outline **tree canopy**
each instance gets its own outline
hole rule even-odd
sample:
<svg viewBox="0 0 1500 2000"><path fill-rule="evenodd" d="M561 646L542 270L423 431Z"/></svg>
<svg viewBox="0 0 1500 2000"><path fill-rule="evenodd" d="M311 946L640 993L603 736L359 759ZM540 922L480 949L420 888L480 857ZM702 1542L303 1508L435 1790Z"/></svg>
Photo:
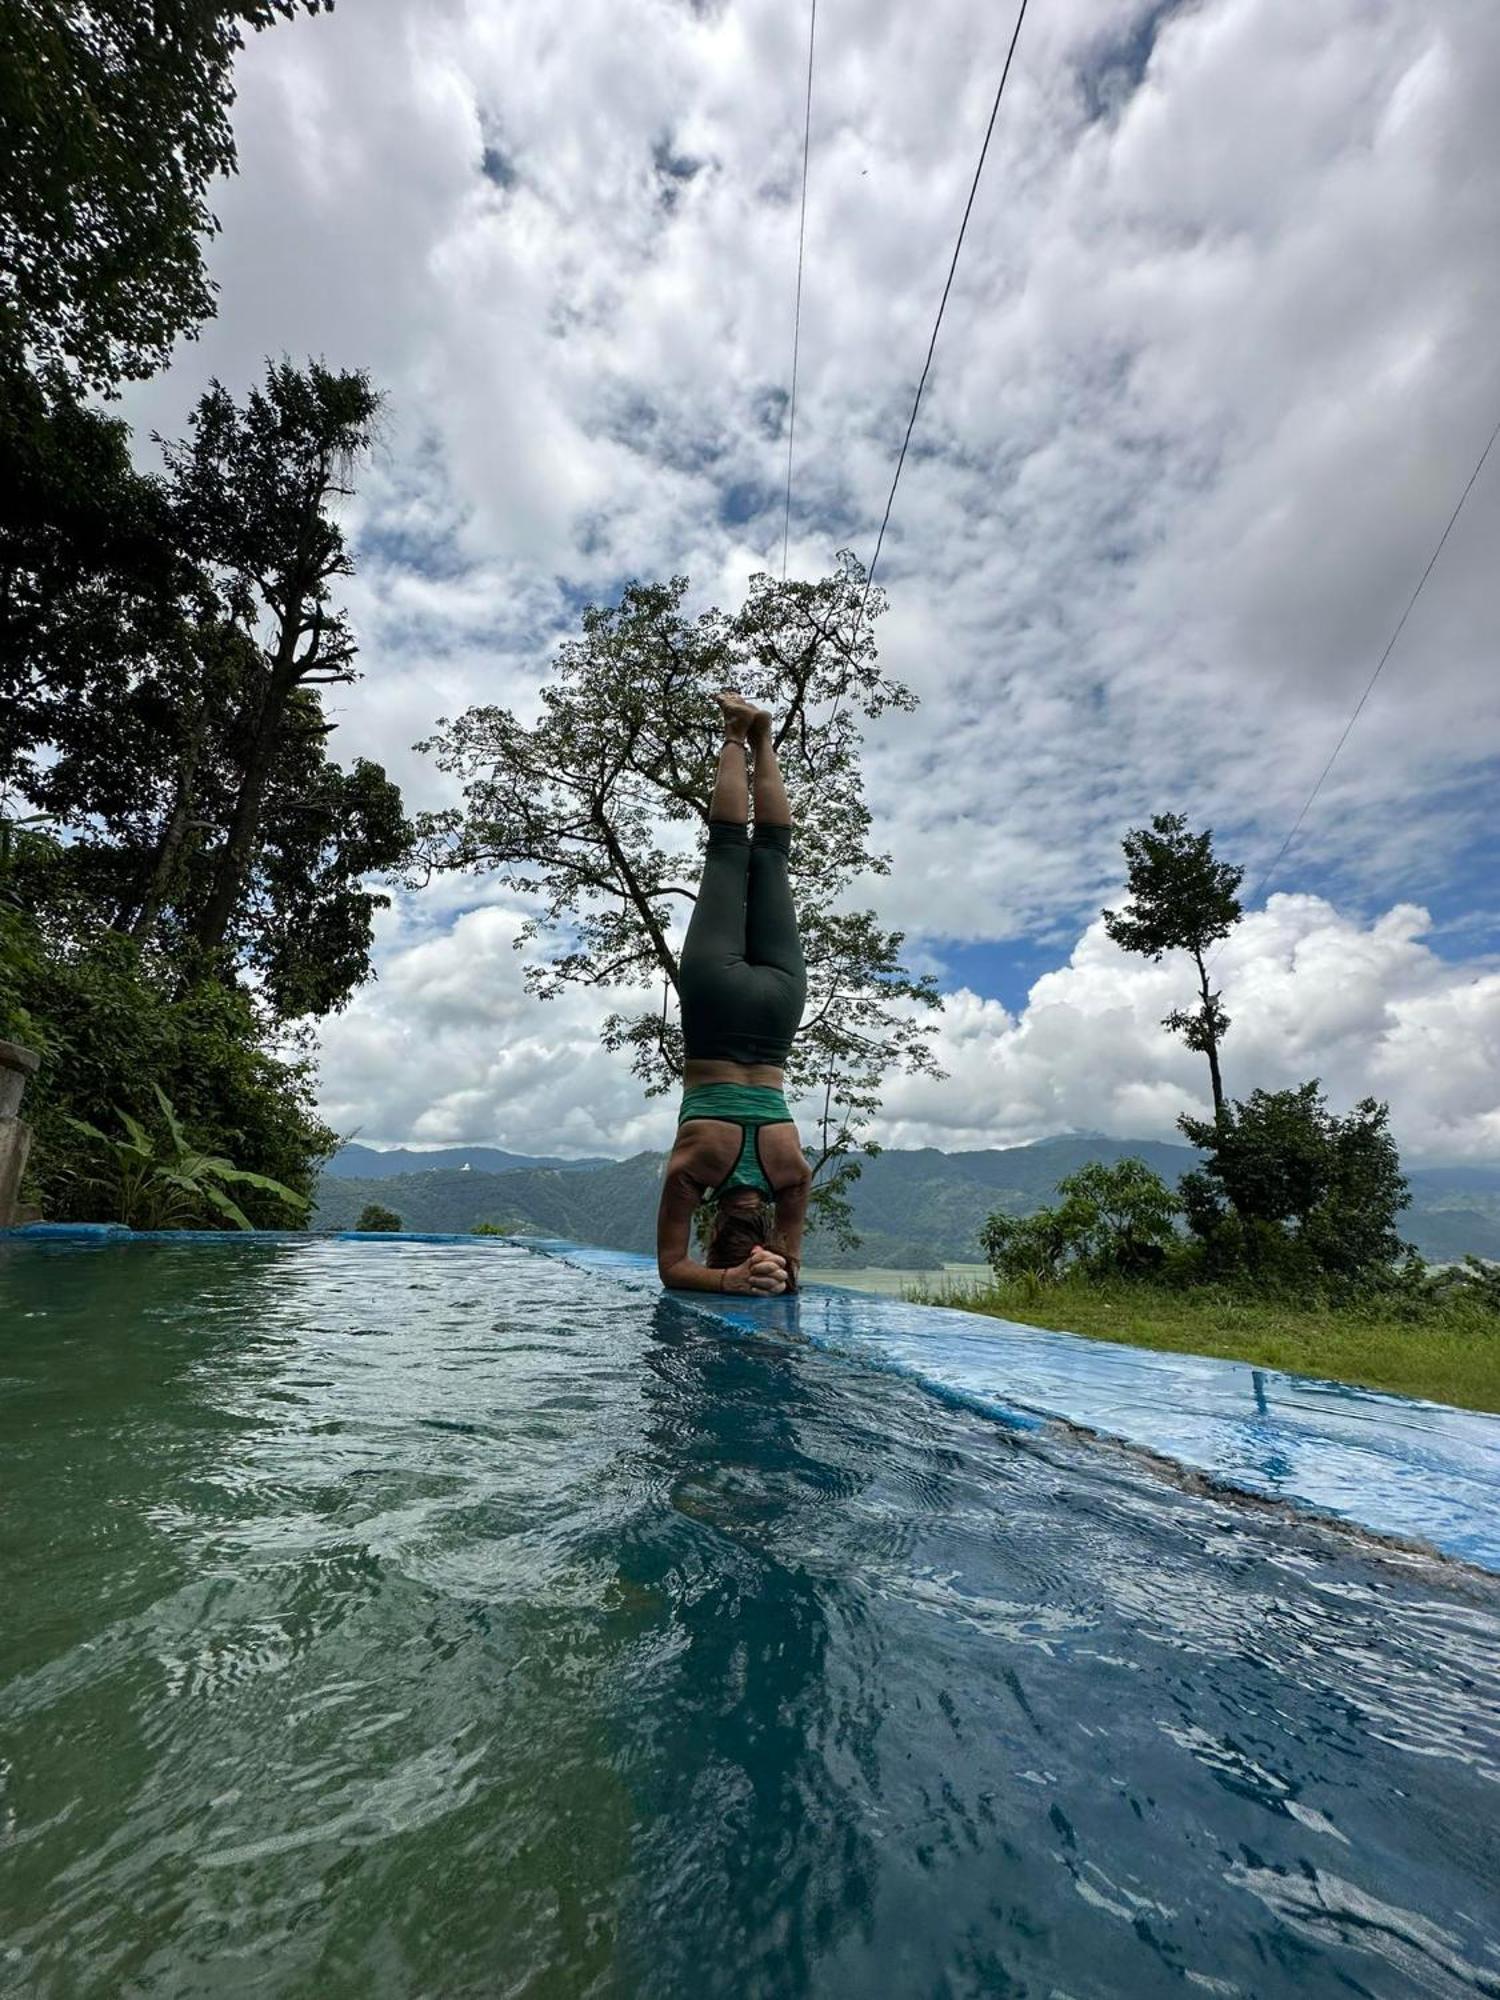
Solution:
<svg viewBox="0 0 1500 2000"><path fill-rule="evenodd" d="M442 722L424 748L464 784L464 806L424 820L419 841L427 869L499 870L533 908L519 941L544 940L549 954L527 970L531 990L548 997L575 983L622 994L604 1029L607 1046L626 1052L649 1095L668 1091L682 1076L681 1030L675 1008L680 940L693 902L721 729L713 692L731 685L770 710L797 822L791 867L809 973L809 1004L788 1065L789 1090L823 1107L814 1163L830 1199L892 1071L934 1071L929 1014L939 1004L934 983L902 965L902 937L844 899L857 876L888 873L889 858L872 846L860 771L858 718L915 706L911 692L879 670L871 624L883 606L876 592L862 621L863 568L847 553L823 580L782 582L757 574L740 611L686 612L687 578L628 586L616 605L586 609L580 635L562 644L533 721L491 705Z"/></svg>
<svg viewBox="0 0 1500 2000"><path fill-rule="evenodd" d="M1189 1047L1208 1058L1215 1113L1222 1114L1225 1102L1219 1051L1230 1022L1218 991L1210 988L1207 954L1238 922L1242 913L1237 893L1244 870L1215 858L1212 829L1192 834L1182 814L1155 815L1148 828L1130 830L1123 841L1131 903L1124 911L1103 910L1107 935L1124 949L1159 961L1167 951L1182 950L1191 954L1199 974L1199 1004L1191 1009L1175 1009L1162 1024L1182 1036Z"/></svg>
<svg viewBox="0 0 1500 2000"><path fill-rule="evenodd" d="M1180 1119L1184 1135L1207 1154L1203 1167L1182 1177L1181 1192L1189 1224L1208 1250L1211 1263L1244 1267L1264 1275L1364 1280L1395 1265L1405 1252L1396 1232L1396 1217L1411 1202L1385 1105L1367 1096L1344 1117L1329 1111L1317 1078L1297 1087L1278 1091L1254 1090L1246 1101L1232 1103L1216 1121Z"/></svg>
<svg viewBox="0 0 1500 2000"><path fill-rule="evenodd" d="M173 343L214 313L213 287L203 266L202 241L220 227L205 198L211 180L236 171L236 150L229 115L234 99L232 68L247 26L258 33L279 19L333 10L331 0L94 0L86 8L58 0L0 0L0 131L0 355L21 358L50 380L110 394L120 381L147 377L167 364Z"/></svg>

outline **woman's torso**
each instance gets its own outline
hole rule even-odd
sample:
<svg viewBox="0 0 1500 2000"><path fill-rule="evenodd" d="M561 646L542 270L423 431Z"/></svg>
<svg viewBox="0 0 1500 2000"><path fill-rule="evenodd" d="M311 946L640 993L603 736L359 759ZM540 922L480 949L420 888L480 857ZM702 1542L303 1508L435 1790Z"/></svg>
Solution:
<svg viewBox="0 0 1500 2000"><path fill-rule="evenodd" d="M721 1190L727 1185L760 1186L767 1194L794 1181L805 1168L800 1139L783 1096L784 1072L778 1068L718 1062L689 1062L685 1067L682 1112L672 1161L708 1190Z"/></svg>
<svg viewBox="0 0 1500 2000"><path fill-rule="evenodd" d="M683 1082L685 1091L716 1084L737 1084L780 1091L784 1089L784 1069L768 1065L747 1065L717 1060L689 1059L684 1066Z"/></svg>

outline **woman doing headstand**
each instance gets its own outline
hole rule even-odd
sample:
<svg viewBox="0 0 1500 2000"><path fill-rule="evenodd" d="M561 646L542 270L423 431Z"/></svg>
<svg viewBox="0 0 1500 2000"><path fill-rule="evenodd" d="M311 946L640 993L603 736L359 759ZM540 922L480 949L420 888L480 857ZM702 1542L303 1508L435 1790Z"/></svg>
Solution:
<svg viewBox="0 0 1500 2000"><path fill-rule="evenodd" d="M658 1217L658 1263L663 1285L677 1289L776 1294L796 1288L811 1175L784 1096L784 1066L806 1002L806 975L788 874L792 816L776 759L770 715L736 694L719 695L726 731L712 798L704 872L680 961L680 995L685 1054L684 1089L677 1139L666 1170ZM689 1255L693 1214L706 1193L716 1197L717 1217L703 1264ZM748 829L753 761L754 832Z"/></svg>

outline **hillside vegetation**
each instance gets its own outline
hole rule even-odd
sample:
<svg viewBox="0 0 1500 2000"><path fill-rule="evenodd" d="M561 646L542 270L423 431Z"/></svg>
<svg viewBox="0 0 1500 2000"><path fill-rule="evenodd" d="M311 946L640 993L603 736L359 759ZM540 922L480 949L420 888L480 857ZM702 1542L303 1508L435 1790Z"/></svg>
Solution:
<svg viewBox="0 0 1500 2000"><path fill-rule="evenodd" d="M1172 1184L1199 1156L1185 1146L1072 1134L1023 1147L948 1154L934 1149L888 1151L867 1162L851 1191L859 1248L841 1252L831 1236L809 1233L807 1263L829 1270L889 1266L918 1273L977 1258L983 1223L994 1211L1030 1215L1054 1198L1059 1181L1090 1162L1139 1157ZM451 1167L363 1176L347 1174L348 1147L335 1171L326 1171L318 1185L313 1228L351 1229L365 1204L376 1201L398 1212L406 1228L461 1233L483 1223L520 1225L539 1233L650 1254L663 1156L652 1152L594 1167L573 1163L484 1172ZM1472 1254L1500 1259L1500 1169L1420 1169L1409 1175L1414 1205L1401 1217L1401 1234L1434 1263ZM454 1149L461 1158L478 1159L480 1149Z"/></svg>

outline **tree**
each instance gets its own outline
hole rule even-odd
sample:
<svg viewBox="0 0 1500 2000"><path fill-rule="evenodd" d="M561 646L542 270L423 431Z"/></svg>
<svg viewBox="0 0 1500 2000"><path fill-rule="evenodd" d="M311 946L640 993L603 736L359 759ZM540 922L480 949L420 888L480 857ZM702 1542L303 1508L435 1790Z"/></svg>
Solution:
<svg viewBox="0 0 1500 2000"><path fill-rule="evenodd" d="M1107 935L1124 949L1159 961L1168 950L1189 951L1198 971L1200 998L1196 1008L1175 1010L1162 1021L1169 1030L1181 1034L1189 1047L1208 1058L1215 1115L1223 1116L1225 1101L1220 1064L1220 1046L1230 1024L1218 991L1210 988L1206 954L1241 918L1237 893L1244 871L1214 858L1212 829L1193 835L1181 814L1156 815L1147 829L1131 829L1122 843L1127 861L1131 905L1123 912L1103 911Z"/></svg>
<svg viewBox="0 0 1500 2000"><path fill-rule="evenodd" d="M1410 1200L1384 1103L1365 1097L1347 1117L1330 1113L1316 1079L1295 1088L1272 1092L1257 1090L1210 1122L1184 1117L1178 1121L1185 1136L1207 1154L1203 1167L1184 1176L1181 1189L1189 1226L1219 1264L1243 1263L1259 1275L1363 1281L1391 1270L1404 1254L1395 1219Z"/></svg>
<svg viewBox="0 0 1500 2000"><path fill-rule="evenodd" d="M982 1247L997 1277L1052 1283L1074 1269L1095 1277L1143 1278L1159 1271L1177 1234L1176 1222L1181 1210L1177 1197L1147 1164L1128 1156L1114 1163L1090 1162L1057 1184L1062 1202L1019 1218L999 1211L988 1218L981 1233Z"/></svg>
<svg viewBox="0 0 1500 2000"><path fill-rule="evenodd" d="M133 469L128 427L65 396L51 399L25 373L14 373L0 394L0 798L15 792L34 798L62 746L90 741L96 761L108 761L110 745L99 718L113 718L125 691L144 676L171 675L185 662L194 624L212 596L208 582L182 545L166 483Z"/></svg>
<svg viewBox="0 0 1500 2000"><path fill-rule="evenodd" d="M234 98L231 71L247 25L257 32L296 13L298 0L95 0L86 8L53 0L0 0L0 130L0 353L19 359L24 352L56 384L67 374L75 387L111 392L120 380L145 378L167 364L174 341L213 314L213 287L204 270L200 238L219 229L204 199L210 181L237 168L229 113ZM299 0L311 16L333 0Z"/></svg>
<svg viewBox="0 0 1500 2000"><path fill-rule="evenodd" d="M132 472L124 425L76 411L67 419L34 411L18 434L27 479L0 512L0 810L39 807L70 839L49 883L55 898L65 887L81 928L112 924L173 959L191 981L204 948L256 978L264 1003L280 1018L331 1012L368 976L373 913L387 899L362 886L365 876L401 865L411 839L398 791L378 765L361 760L347 773L330 761L318 682L353 678L352 643L338 630L327 652L310 645L276 669L288 621L277 622L269 660L257 624L257 590L245 577L257 505L267 543L278 534L308 556L306 598L318 616L327 575L348 570L338 533L319 512L317 485L330 425L326 399L301 397L307 383L272 374L286 410L287 475L308 480L275 521L277 468L264 463L247 479L243 451L227 450L180 471L175 489ZM345 378L360 409L373 400L358 378ZM239 543L218 525L232 514Z"/></svg>
<svg viewBox="0 0 1500 2000"><path fill-rule="evenodd" d="M1078 1217L1057 1206L1018 1217L997 1210L984 1223L980 1239L986 1258L998 1280L1020 1280L1038 1284L1055 1282L1064 1274L1078 1247Z"/></svg>
<svg viewBox="0 0 1500 2000"><path fill-rule="evenodd" d="M379 1203L371 1202L363 1207L355 1225L356 1231L362 1233L389 1233L399 1231L402 1227L402 1219L397 1213Z"/></svg>
<svg viewBox="0 0 1500 2000"><path fill-rule="evenodd" d="M274 1179L302 1197L311 1195L321 1163L337 1148L337 1136L315 1114L312 1064L271 1047L249 993L209 980L182 989L174 967L157 963L126 935L73 921L64 890L51 888L47 877L67 861L63 847L49 835L27 828L13 835L0 894L0 1035L38 1050L43 1062L27 1093L27 1116L35 1131L27 1191L52 1219L107 1220L92 1182L98 1158L71 1121L96 1121L105 1108L117 1107L149 1125L158 1115L154 1086L161 1086L203 1151ZM250 1219L263 1226L285 1226L285 1207L253 1186L238 1197Z"/></svg>
<svg viewBox="0 0 1500 2000"><path fill-rule="evenodd" d="M70 1118L67 1122L106 1156L103 1170L86 1177L86 1184L99 1192L117 1220L137 1230L215 1227L214 1217L224 1217L236 1229L248 1231L255 1227L226 1187L254 1188L303 1218L311 1204L307 1198L270 1177L236 1166L227 1158L206 1152L189 1140L170 1100L158 1085L153 1087L166 1136L153 1133L126 1111L117 1114L127 1133L124 1138L108 1135L87 1121Z"/></svg>
<svg viewBox="0 0 1500 2000"><path fill-rule="evenodd" d="M350 494L346 481L357 458L372 445L381 399L362 372L334 374L314 361L303 374L287 363L268 365L266 391L252 390L243 413L216 379L191 416L192 443L161 443L170 469L174 498L190 549L222 578L231 617L243 630L252 630L259 610L268 620L270 630L245 692L244 727L233 806L193 928L198 944L210 951L223 946L250 876L273 769L288 728L299 726L293 698L303 690L354 680L354 638L342 611L329 611L328 579L353 573L341 529L326 510L331 498ZM317 729L321 723L303 705L299 725Z"/></svg>
<svg viewBox="0 0 1500 2000"><path fill-rule="evenodd" d="M870 622L884 608L878 592L861 622L864 573L854 556L842 554L832 575L814 583L753 576L741 611L684 613L688 579L628 586L617 605L584 611L581 635L562 644L534 724L498 707L473 708L420 746L463 781L465 805L422 821L419 844L427 869L499 870L534 909L516 942L545 938L552 952L526 972L530 989L548 998L575 984L655 999L621 1004L604 1022L605 1046L627 1052L649 1096L668 1091L682 1076L681 1030L675 1011L679 940L692 904L721 728L712 692L732 684L778 716L776 743L798 818L791 866L809 972L809 1002L787 1071L793 1096L815 1095L821 1108L812 1161L821 1222L846 1232L854 1149L878 1104L882 1080L893 1071L936 1073L926 1015L939 1004L934 983L902 966L903 934L881 928L872 913L842 907L843 893L861 872L888 873L889 858L869 848L870 815L862 795L857 718L915 706L909 690L879 672Z"/></svg>
<svg viewBox="0 0 1500 2000"><path fill-rule="evenodd" d="M1182 1209L1177 1196L1143 1160L1128 1156L1114 1163L1093 1161L1058 1183L1071 1219L1079 1259L1095 1276L1142 1277L1160 1270L1168 1249L1177 1239L1177 1221Z"/></svg>

